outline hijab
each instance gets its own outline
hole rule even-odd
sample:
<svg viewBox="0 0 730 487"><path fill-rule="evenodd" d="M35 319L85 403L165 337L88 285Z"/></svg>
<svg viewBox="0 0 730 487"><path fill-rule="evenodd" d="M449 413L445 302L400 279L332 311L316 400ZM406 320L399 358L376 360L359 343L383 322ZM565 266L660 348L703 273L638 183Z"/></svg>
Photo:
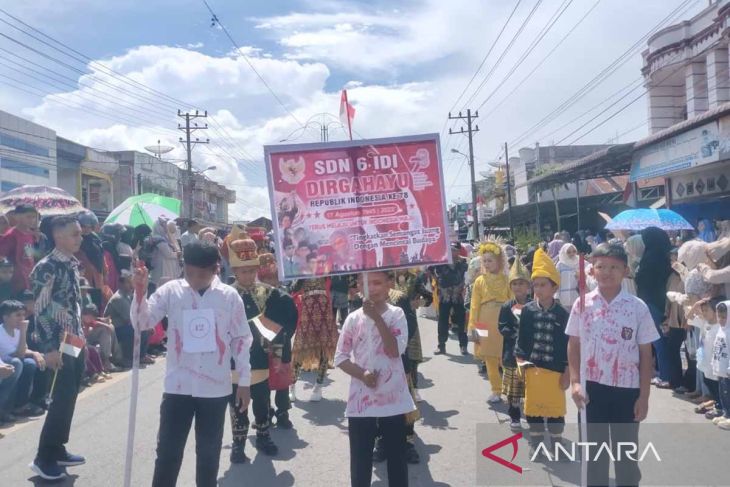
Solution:
<svg viewBox="0 0 730 487"><path fill-rule="evenodd" d="M580 260L579 259L575 245L568 243L562 246L559 252L558 262L563 264L573 269L578 269ZM576 251L576 255L572 257L568 256L568 252L571 248Z"/></svg>
<svg viewBox="0 0 730 487"><path fill-rule="evenodd" d="M708 219L701 219L699 223L701 223L704 225L704 229L700 232L698 232L698 238L708 243L710 243L716 240L717 236L714 230L713 223Z"/></svg>
<svg viewBox="0 0 730 487"><path fill-rule="evenodd" d="M632 273L635 273L638 267L640 261L644 253L645 249L644 243L641 235L632 235L625 241L624 245L628 258L628 263Z"/></svg>
<svg viewBox="0 0 730 487"><path fill-rule="evenodd" d="M670 253L672 247L669 237L666 232L656 227L648 227L640 232L645 249L640 261L635 280L637 289L637 296L650 306L655 308L655 313L663 313L665 308L667 283L672 271Z"/></svg>

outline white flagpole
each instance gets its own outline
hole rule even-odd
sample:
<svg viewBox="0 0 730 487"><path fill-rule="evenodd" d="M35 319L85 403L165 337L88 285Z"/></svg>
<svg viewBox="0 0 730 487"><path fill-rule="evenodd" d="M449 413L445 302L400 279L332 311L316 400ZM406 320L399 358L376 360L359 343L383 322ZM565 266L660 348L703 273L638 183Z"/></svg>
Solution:
<svg viewBox="0 0 730 487"><path fill-rule="evenodd" d="M579 260L579 287L580 301L579 305L580 315L580 329L583 330L583 321L585 318L585 299L586 287L585 264L584 256L581 254ZM579 412L580 441L587 442L587 426L586 407L585 403ZM585 364L585 349L581 344L580 371L580 386L585 398L586 393ZM587 452L581 452L581 487L587 487L587 460L586 458Z"/></svg>
<svg viewBox="0 0 730 487"><path fill-rule="evenodd" d="M125 461L124 474L124 487L131 487L131 479L133 459L135 429L136 427L136 414L138 398L139 376L140 333L137 327L134 327L133 364L131 379L131 386L128 422L127 440Z"/></svg>

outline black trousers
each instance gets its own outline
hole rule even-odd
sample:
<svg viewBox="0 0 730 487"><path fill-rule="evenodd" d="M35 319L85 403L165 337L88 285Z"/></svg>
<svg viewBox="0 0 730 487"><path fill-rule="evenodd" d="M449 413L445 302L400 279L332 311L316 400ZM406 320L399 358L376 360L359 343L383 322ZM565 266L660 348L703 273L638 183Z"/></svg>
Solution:
<svg viewBox="0 0 730 487"><path fill-rule="evenodd" d="M670 328L667 340L667 356L669 364L669 380L671 388L679 388L682 384L682 372L683 374L681 355L681 346L686 338L686 330L679 328Z"/></svg>
<svg viewBox="0 0 730 487"><path fill-rule="evenodd" d="M352 417L348 419L348 424L350 451L350 471L352 487L370 487L372 478L372 457L374 444L379 425L382 432L387 461L388 485L392 487L408 487L408 471L405 454L406 434L405 414L378 418L372 417Z"/></svg>
<svg viewBox="0 0 730 487"><path fill-rule="evenodd" d="M589 381L585 383L589 401L586 407L587 431L587 441L592 442L610 444L615 458L618 458L617 447L618 442L632 442L638 446L639 423L634 421L634 405L639 396L640 389L612 387ZM638 486L641 479L641 473L637 462L630 459L624 453L621 460L614 462L616 483L616 487ZM592 487L609 485L609 456L601 454L596 461L595 456L587 462L588 485Z"/></svg>
<svg viewBox="0 0 730 487"><path fill-rule="evenodd" d="M268 434L268 429L270 425L270 390L268 384L268 380L250 386L251 406L254 418L254 427L257 431L257 434ZM233 393L230 399L231 416L233 428L233 441L245 441L249 430L250 422L248 414L248 409L241 413L235 406L235 400L237 385L233 383Z"/></svg>
<svg viewBox="0 0 730 487"><path fill-rule="evenodd" d="M131 325L115 326L115 333L122 352L122 356L125 363L131 363L133 354L134 330ZM151 330L146 330L140 333L140 358L144 357L147 353L148 343L148 339L152 332Z"/></svg>
<svg viewBox="0 0 730 487"><path fill-rule="evenodd" d="M445 346L448 339L450 323L450 320L458 330L459 342L460 346L467 346L468 342L465 330L465 306L461 300L456 302L439 302L438 331L438 342L439 346Z"/></svg>
<svg viewBox="0 0 730 487"><path fill-rule="evenodd" d="M85 352L82 350L79 356L75 358L62 353L63 367L58 370L51 403L47 412L40 437L37 455L37 460L51 462L60 459L65 453L65 445L69 440L70 431L79 389L85 369Z"/></svg>
<svg viewBox="0 0 730 487"><path fill-rule="evenodd" d="M201 487L216 487L225 420L225 411L230 396L215 398L200 398L184 395L164 393L160 408L160 426L158 434L157 455L152 485L156 487L172 487L176 485L187 439L194 417L195 419L196 463L196 486Z"/></svg>
<svg viewBox="0 0 730 487"><path fill-rule="evenodd" d="M720 399L719 394L719 383L717 380L713 380L706 377L705 376L703 381L705 385L706 385L708 389L710 394L710 398L716 402L719 402Z"/></svg>

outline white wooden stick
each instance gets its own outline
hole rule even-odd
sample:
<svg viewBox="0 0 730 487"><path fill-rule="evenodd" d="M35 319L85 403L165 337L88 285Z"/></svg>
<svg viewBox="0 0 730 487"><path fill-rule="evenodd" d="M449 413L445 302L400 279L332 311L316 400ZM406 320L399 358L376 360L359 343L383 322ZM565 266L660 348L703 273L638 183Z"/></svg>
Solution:
<svg viewBox="0 0 730 487"><path fill-rule="evenodd" d="M124 487L131 487L131 480L133 459L134 441L136 422L136 414L138 398L139 378L140 333L136 326L134 327L133 364L131 379L130 406L129 411L126 452L124 472Z"/></svg>

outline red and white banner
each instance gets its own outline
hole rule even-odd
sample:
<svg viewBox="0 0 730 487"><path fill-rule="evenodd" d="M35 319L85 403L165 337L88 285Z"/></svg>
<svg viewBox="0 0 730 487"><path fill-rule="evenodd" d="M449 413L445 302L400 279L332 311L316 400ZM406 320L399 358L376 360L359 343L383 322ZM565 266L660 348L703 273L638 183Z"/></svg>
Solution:
<svg viewBox="0 0 730 487"><path fill-rule="evenodd" d="M393 138L311 144L266 146L265 151L280 278L286 280L336 274L346 274L376 269L387 269L449 263L450 255L443 178L440 159L438 134Z"/></svg>

